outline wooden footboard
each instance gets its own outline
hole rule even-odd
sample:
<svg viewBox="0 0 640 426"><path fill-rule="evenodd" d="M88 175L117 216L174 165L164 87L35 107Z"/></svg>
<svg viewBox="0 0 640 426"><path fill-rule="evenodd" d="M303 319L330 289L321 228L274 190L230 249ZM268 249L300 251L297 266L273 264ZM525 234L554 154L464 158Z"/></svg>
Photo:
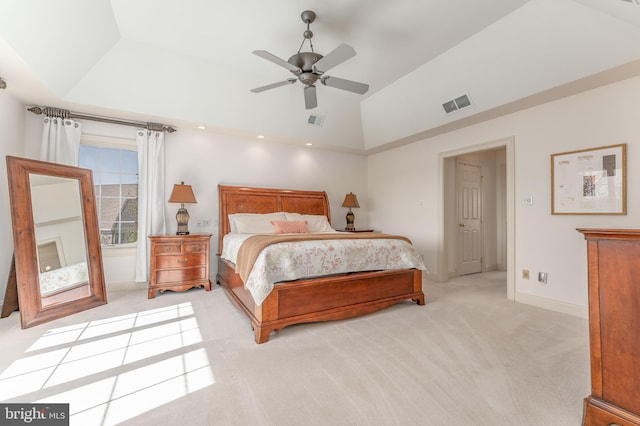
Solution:
<svg viewBox="0 0 640 426"><path fill-rule="evenodd" d="M422 271L414 269L390 271L364 272L301 280L277 284L261 306L256 306L251 294L246 290L240 276L235 273L234 265L219 257L223 250L224 236L232 230L228 215L236 213L260 213L285 212L326 216L329 223L331 218L327 194L322 191L313 191L242 187L218 185L219 199L218 272L216 279L230 299L250 320L255 333L256 343L267 342L271 333L292 324L344 319L367 314L406 300L412 300L421 305L426 304L422 288Z"/></svg>
<svg viewBox="0 0 640 426"><path fill-rule="evenodd" d="M256 306L251 295L244 287L243 283L232 264L218 257L218 267L217 282L221 285L232 302L250 319L255 335L255 342L262 343L268 341L271 332L279 330L289 325L301 323L344 319L367 314L406 300L412 300L419 305L425 305L424 294L422 290L422 271L414 269L391 271L363 272L300 280L276 284L273 290L260 306Z"/></svg>

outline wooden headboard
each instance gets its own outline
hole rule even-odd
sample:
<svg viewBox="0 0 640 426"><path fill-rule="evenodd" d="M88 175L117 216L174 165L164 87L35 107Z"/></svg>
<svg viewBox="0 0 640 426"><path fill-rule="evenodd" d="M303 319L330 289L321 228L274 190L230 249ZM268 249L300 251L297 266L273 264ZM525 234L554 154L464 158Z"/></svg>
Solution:
<svg viewBox="0 0 640 426"><path fill-rule="evenodd" d="M325 215L331 223L329 202L325 191L314 191L244 187L218 185L219 205L219 221L218 254L222 253L224 235L230 232L229 214L238 213L260 213L285 212L305 214Z"/></svg>

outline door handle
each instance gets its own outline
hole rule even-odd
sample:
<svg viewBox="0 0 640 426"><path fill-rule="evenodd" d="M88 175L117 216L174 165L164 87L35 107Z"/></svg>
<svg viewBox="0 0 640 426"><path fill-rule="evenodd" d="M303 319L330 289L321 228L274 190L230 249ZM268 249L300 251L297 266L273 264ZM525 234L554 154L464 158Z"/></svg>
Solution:
<svg viewBox="0 0 640 426"><path fill-rule="evenodd" d="M459 227L463 227L466 225L463 223L459 223L458 227L459 225Z"/></svg>

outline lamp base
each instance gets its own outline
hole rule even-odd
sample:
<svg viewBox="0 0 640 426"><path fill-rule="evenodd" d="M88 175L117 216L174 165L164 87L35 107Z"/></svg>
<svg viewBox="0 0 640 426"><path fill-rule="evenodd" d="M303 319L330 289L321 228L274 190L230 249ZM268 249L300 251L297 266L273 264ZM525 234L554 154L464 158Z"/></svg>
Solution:
<svg viewBox="0 0 640 426"><path fill-rule="evenodd" d="M184 204L178 211L176 216L177 222L177 230L176 235L189 235L188 227L189 215L187 211L184 207Z"/></svg>
<svg viewBox="0 0 640 426"><path fill-rule="evenodd" d="M345 230L348 231L354 231L355 229L354 223L355 217L354 213L353 213L350 208L348 212L346 215L346 225Z"/></svg>

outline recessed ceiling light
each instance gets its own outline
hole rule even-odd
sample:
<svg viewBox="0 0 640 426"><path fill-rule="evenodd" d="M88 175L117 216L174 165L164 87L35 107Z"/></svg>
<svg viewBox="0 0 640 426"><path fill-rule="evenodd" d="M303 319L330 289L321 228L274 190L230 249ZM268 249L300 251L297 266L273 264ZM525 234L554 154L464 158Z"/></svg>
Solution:
<svg viewBox="0 0 640 426"><path fill-rule="evenodd" d="M207 128L203 125L198 125L197 128L201 130L205 130Z"/></svg>
<svg viewBox="0 0 640 426"><path fill-rule="evenodd" d="M257 137L260 139L264 139L266 137L263 135L258 135Z"/></svg>
<svg viewBox="0 0 640 426"><path fill-rule="evenodd" d="M313 144L309 142L308 142L304 145L308 146L312 146Z"/></svg>

